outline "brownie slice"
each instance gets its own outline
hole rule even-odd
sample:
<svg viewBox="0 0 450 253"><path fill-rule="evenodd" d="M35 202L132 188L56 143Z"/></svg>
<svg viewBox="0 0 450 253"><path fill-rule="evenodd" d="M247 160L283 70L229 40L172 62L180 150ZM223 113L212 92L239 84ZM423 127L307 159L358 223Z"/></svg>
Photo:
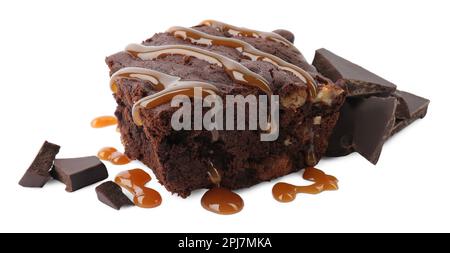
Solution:
<svg viewBox="0 0 450 253"><path fill-rule="evenodd" d="M247 42L260 51L272 54L285 61L309 71L318 83L317 95L316 99L308 99L308 86L305 81L269 62L263 61L253 61L234 48L214 45L207 46L177 37L169 32L156 34L142 43L147 46L185 45L206 50L226 57L237 62L266 80L274 94L280 96L279 136L276 141L264 142L260 141L261 130L211 131L204 130L176 131L170 125L172 115L177 109L164 104L151 109L140 109L142 127L134 123L132 116L132 108L136 101L158 92L145 80L134 78L122 78L117 81L117 90L114 96L118 104L116 114L126 155L133 159L138 159L151 168L160 182L170 191L185 197L193 190L213 186L208 177L210 161L222 177L221 186L233 189L248 187L304 168L309 164L308 157L313 156L317 162L326 150L329 136L339 116L339 110L345 98L345 92L339 87L321 77L296 48L269 39L240 36L234 36L208 26L202 25L193 29L215 36L231 38ZM144 60L127 52L120 52L105 58L112 74L125 67L137 67L151 69L187 80L202 81L214 84L218 90L217 94L226 100L225 95L261 95L266 93L257 88L236 83L223 67L195 57L188 57L178 54L169 54L150 60Z"/></svg>

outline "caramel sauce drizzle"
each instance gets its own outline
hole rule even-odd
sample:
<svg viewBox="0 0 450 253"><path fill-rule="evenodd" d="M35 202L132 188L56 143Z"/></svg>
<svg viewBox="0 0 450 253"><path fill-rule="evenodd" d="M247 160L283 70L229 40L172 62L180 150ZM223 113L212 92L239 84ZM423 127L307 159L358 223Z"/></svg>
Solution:
<svg viewBox="0 0 450 253"><path fill-rule="evenodd" d="M136 57L138 57L143 60L152 60L170 55L180 55L194 57L222 67L223 67L232 80L239 84L251 86L259 88L268 94L272 94L270 86L266 80L259 75L251 71L239 63L225 56L202 49L190 46L182 45L149 46L138 44L131 44L126 47L126 51Z"/></svg>
<svg viewBox="0 0 450 253"><path fill-rule="evenodd" d="M244 205L244 201L239 195L232 191L226 188L220 186L221 178L220 174L215 167L211 164L208 174L211 181L215 186L207 191L201 198L201 203L202 207L209 211L219 214L225 215L234 214L239 212L243 209Z"/></svg>
<svg viewBox="0 0 450 253"><path fill-rule="evenodd" d="M113 147L105 147L101 149L100 149L97 154L97 157L102 160L109 161L111 156L114 152L117 152L117 149Z"/></svg>
<svg viewBox="0 0 450 253"><path fill-rule="evenodd" d="M145 109L143 108L149 109L154 108L162 104L169 103L171 99L178 95L184 95L192 98L196 96L195 92L195 88L201 87L200 82L186 82L186 85L178 85L174 88L168 89L150 96L145 97L136 102L133 106L132 111L132 117L136 125L142 126L143 121L140 115L140 109ZM209 95L215 96L217 94L207 88L202 90L201 97L203 98ZM215 86L213 90L216 90Z"/></svg>
<svg viewBox="0 0 450 253"><path fill-rule="evenodd" d="M297 66L289 63L276 56L260 51L248 43L237 39L221 37L208 34L194 29L182 27L171 27L166 31L174 36L187 40L193 43L208 46L222 46L234 48L253 61L263 61L271 63L280 69L291 73L308 85L309 97L312 101L317 95L317 85L313 77L308 72Z"/></svg>
<svg viewBox="0 0 450 253"><path fill-rule="evenodd" d="M117 165L124 165L130 163L131 161L126 155L120 152L116 151L117 152L114 152L110 155L109 160L112 164Z"/></svg>
<svg viewBox="0 0 450 253"><path fill-rule="evenodd" d="M214 20L205 20L200 23L200 25L204 25L213 27L223 32L227 32L232 35L236 36L240 36L266 39L282 43L286 46L293 46L293 44L289 41L280 35L275 33L269 32L264 32L250 29L246 28L238 27L228 24Z"/></svg>
<svg viewBox="0 0 450 253"><path fill-rule="evenodd" d="M121 69L112 75L110 83L111 90L117 93L117 81L123 78L134 78L144 80L152 83L156 93L141 99L134 104L132 111L133 120L139 126L143 124L140 112L142 108L150 109L168 102L177 95L186 95L190 97L195 97L194 88L199 87L204 88L202 96L213 95L218 91L216 86L209 83L198 81L181 81L179 77L169 75L150 69L131 67ZM152 60L169 55L182 55L197 58L219 66L223 67L232 80L237 83L259 88L268 94L272 94L270 86L265 79L251 71L239 63L224 56L201 49L189 46L181 45L151 46L146 46L138 44L130 44L125 50L131 54L143 60Z"/></svg>
<svg viewBox="0 0 450 253"><path fill-rule="evenodd" d="M133 169L131 170L123 171L116 176L114 181L121 186L133 194L133 201L135 205L144 208L152 208L156 207L160 205L162 201L161 195L155 190L151 188L145 187L145 184L149 182L151 179L150 175L141 169Z"/></svg>
<svg viewBox="0 0 450 253"><path fill-rule="evenodd" d="M183 81L178 77L161 73L161 72L149 69L137 67L126 67L116 72L111 76L110 87L113 92L117 92L117 82L121 79L126 78L139 79L150 82L152 86L157 92L149 96L143 98L134 103L132 111L132 116L135 123L140 126L142 125L142 120L140 114L140 109L145 108L150 109L158 106L162 104L170 102L171 99L177 95L185 95L191 97L195 97L194 89L198 87L203 89L201 95L204 97L208 95L215 95L215 91L218 90L216 86L209 83L198 81Z"/></svg>
<svg viewBox="0 0 450 253"><path fill-rule="evenodd" d="M111 162L115 165L122 165L130 163L131 161L126 155L118 151L117 150L116 148L112 147L104 147L98 151L97 156L99 159Z"/></svg>
<svg viewBox="0 0 450 253"><path fill-rule="evenodd" d="M110 86L111 90L115 93L117 92L117 81L124 78L133 79L138 79L150 82L153 86L152 88L157 91L161 91L169 84L176 82L180 80L180 78L159 72L144 68L136 67L127 67L119 70L114 73L111 77L110 82Z"/></svg>
<svg viewBox="0 0 450 253"><path fill-rule="evenodd" d="M309 167L304 170L303 177L306 180L314 182L313 184L306 186L298 186L282 182L278 183L273 186L272 191L273 196L277 201L282 202L289 202L293 201L298 193L317 194L325 191L338 190L338 180L333 176L326 174L322 171L313 167Z"/></svg>
<svg viewBox="0 0 450 253"><path fill-rule="evenodd" d="M96 128L101 128L109 126L116 125L118 122L116 117L112 116L102 116L94 118L91 122L91 127Z"/></svg>

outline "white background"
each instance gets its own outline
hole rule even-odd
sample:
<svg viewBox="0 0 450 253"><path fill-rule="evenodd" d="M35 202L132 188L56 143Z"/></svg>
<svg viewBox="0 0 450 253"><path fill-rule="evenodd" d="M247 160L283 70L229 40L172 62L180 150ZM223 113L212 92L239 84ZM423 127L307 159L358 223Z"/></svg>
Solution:
<svg viewBox="0 0 450 253"><path fill-rule="evenodd" d="M317 1L170 1L16 1L0 1L0 47L1 97L0 152L1 156L0 205L0 231L69 232L353 232L405 232L450 231L449 182L450 178L448 125L450 92L448 77L450 64L449 1ZM245 209L237 215L221 216L203 210L199 203L203 190L199 190L186 200L171 195L153 179L148 185L162 193L163 204L155 209L126 208L118 212L97 201L93 186L68 194L60 182L51 182L42 189L21 188L17 183L45 139L62 145L59 157L93 155L103 146L120 146L119 136L114 128L90 129L89 122L95 116L113 114L115 105L108 86L108 71L103 57L123 49L128 43L141 41L174 25L192 26L204 19L215 19L240 26L264 30L283 28L293 31L296 36L296 44L308 60L312 60L315 49L325 47L373 71L397 84L400 88L432 99L427 117L417 122L393 138L385 146L379 162L375 167L356 154L341 158L322 160L318 167L340 179L339 191L299 196L294 202L286 204L277 203L271 196L271 188L277 180L239 191L245 202ZM124 166L108 166L111 180L121 170L144 166L137 163ZM297 184L303 183L300 174L293 174L279 179Z"/></svg>

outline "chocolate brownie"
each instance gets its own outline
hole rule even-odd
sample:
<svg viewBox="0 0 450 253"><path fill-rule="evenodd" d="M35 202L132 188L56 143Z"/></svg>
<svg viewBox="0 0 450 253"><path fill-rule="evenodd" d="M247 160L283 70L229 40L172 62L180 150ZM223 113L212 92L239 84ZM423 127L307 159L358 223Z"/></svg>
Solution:
<svg viewBox="0 0 450 253"><path fill-rule="evenodd" d="M192 190L213 186L207 174L212 163L222 178L220 185L232 189L248 187L316 164L327 148L328 138L339 116L339 110L345 99L344 90L319 74L305 59L289 40L280 35L235 27L215 21L206 21L192 28L174 27L163 33L159 33L139 44L130 45L123 51L105 58L112 76L111 85L117 104L116 114L126 155L133 159L138 159L151 168L160 182L170 191L186 198ZM226 102L228 95L258 95L273 94L279 96L279 137L274 141L260 141L263 130L179 130L173 130L170 119L177 108L171 107L166 86L177 87L195 84L210 88ZM248 127L248 117L244 117ZM231 108L224 108L225 113Z"/></svg>

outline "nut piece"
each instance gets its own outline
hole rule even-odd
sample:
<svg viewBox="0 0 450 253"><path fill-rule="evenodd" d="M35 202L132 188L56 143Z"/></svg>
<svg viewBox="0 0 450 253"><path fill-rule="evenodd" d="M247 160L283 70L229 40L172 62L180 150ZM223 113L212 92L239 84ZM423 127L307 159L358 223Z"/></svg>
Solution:
<svg viewBox="0 0 450 253"><path fill-rule="evenodd" d="M322 87L321 88L313 102L315 103L320 102L321 102L329 106L331 106L336 97L340 95L343 91L344 90L336 90L327 85Z"/></svg>
<svg viewBox="0 0 450 253"><path fill-rule="evenodd" d="M295 110L300 107L304 105L306 101L307 96L307 92L304 90L297 90L295 91L288 94L288 95L281 98L281 102L282 106Z"/></svg>
<svg viewBox="0 0 450 253"><path fill-rule="evenodd" d="M292 143L291 139L292 138L288 137L284 140L284 145L287 146L291 145Z"/></svg>
<svg viewBox="0 0 450 253"><path fill-rule="evenodd" d="M316 116L315 118L314 116L313 123L315 125L320 125L321 123L321 121L322 117L320 116Z"/></svg>

